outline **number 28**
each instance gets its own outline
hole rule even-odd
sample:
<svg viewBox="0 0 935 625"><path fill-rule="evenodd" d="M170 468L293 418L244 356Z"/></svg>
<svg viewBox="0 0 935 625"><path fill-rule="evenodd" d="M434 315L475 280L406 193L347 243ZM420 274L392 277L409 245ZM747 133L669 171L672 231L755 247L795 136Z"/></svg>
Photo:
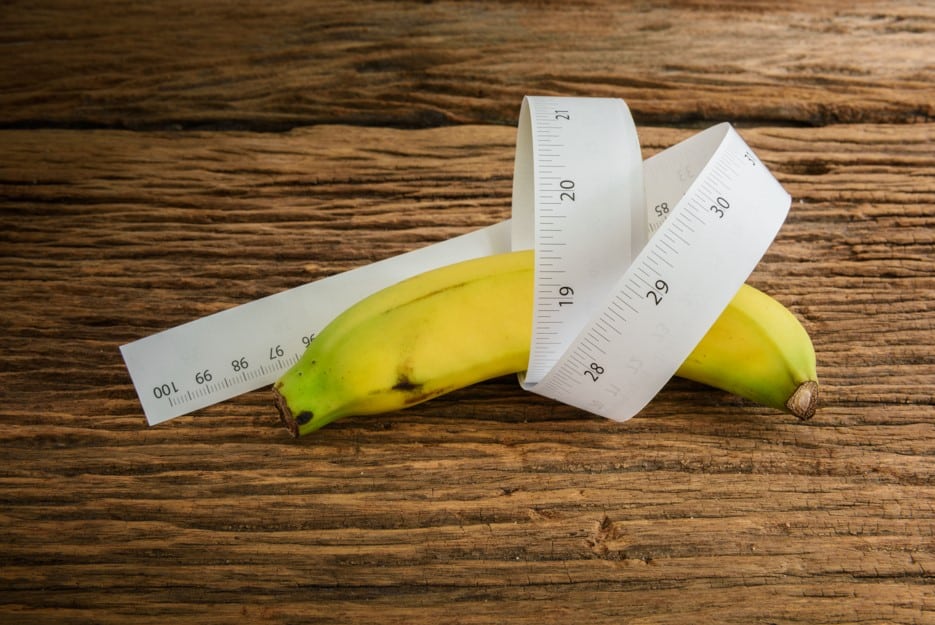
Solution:
<svg viewBox="0 0 935 625"><path fill-rule="evenodd" d="M604 375L605 369L596 362L591 362L588 369L584 370L584 375L590 377L592 381L596 382L603 373Z"/></svg>

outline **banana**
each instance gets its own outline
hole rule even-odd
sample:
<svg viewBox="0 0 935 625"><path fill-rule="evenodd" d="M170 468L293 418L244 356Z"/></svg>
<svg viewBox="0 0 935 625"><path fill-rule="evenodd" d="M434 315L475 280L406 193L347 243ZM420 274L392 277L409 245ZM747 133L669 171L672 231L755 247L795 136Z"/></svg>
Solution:
<svg viewBox="0 0 935 625"><path fill-rule="evenodd" d="M318 334L303 355L273 386L274 397L283 422L294 436L304 435L344 416L375 414L401 409L481 381L526 370L532 329L534 252L520 251L483 257L435 269L400 282L362 300L337 317ZM675 374L808 419L814 414L818 395L815 355L811 340L795 316L778 301L745 284Z"/></svg>

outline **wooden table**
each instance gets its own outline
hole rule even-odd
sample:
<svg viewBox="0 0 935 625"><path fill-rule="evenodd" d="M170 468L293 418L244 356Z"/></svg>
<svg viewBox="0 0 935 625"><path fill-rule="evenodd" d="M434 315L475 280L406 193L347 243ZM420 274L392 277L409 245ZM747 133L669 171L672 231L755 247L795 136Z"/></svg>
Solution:
<svg viewBox="0 0 935 625"><path fill-rule="evenodd" d="M687 2L681 3L523 2L87 2L9 2L0 6L0 296L4 302L0 338L0 623L466 623L736 624L935 623L935 149L935 6L928 2ZM636 419L617 424L521 391L511 379L488 382L399 413L346 419L296 442L280 424L267 388L155 427L147 427L117 346L201 316L499 221L509 215L516 122L524 94L619 96L631 105L647 156L717 122L731 121L795 198L787 223L750 280L799 314L815 341L823 387L822 406L809 423L676 379Z"/></svg>

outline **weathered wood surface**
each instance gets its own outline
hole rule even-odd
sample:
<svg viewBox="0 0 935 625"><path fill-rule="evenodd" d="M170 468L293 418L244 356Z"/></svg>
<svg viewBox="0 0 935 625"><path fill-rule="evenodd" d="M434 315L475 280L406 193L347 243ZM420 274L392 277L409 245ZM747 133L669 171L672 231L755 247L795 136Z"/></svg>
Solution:
<svg viewBox="0 0 935 625"><path fill-rule="evenodd" d="M155 4L116 0L47 2L45 8L26 1L10 0L0 7L4 61L0 69L2 123L11 126L87 125L144 129L197 126L277 129L323 123L419 127L476 121L513 124L519 99L529 93L625 97L639 122L666 124L728 119L770 123L897 122L930 121L933 115L931 44L935 11L930 3L917 1L813 3L808 0L715 2L706 0L625 6L610 2L307 2L247 3L166 1Z"/></svg>
<svg viewBox="0 0 935 625"><path fill-rule="evenodd" d="M788 3L780 11L746 3L620 7L612 3L366 3L192 4L49 3L39 8L10 2L0 9L0 301L0 503L0 622L7 623L543 623L935 623L935 262L935 125L932 120L935 11L928 3ZM787 224L751 279L799 313L815 340L823 385L822 408L808 425L685 381L674 381L636 419L618 425L520 391L512 380L498 380L389 416L345 420L297 442L280 426L266 390L253 393L155 428L147 428L117 349L120 344L202 315L494 222L509 215L515 119L523 93L624 96L634 110L647 156L713 121L739 121L744 136L795 198Z"/></svg>

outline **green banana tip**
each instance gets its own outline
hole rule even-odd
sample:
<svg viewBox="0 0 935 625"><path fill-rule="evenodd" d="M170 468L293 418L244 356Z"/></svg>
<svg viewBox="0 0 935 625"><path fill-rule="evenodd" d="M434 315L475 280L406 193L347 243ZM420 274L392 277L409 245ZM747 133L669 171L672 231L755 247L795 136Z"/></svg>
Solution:
<svg viewBox="0 0 935 625"><path fill-rule="evenodd" d="M817 381L812 380L808 380L799 385L786 402L786 408L794 415L802 420L809 420L815 413L818 405L819 387Z"/></svg>

